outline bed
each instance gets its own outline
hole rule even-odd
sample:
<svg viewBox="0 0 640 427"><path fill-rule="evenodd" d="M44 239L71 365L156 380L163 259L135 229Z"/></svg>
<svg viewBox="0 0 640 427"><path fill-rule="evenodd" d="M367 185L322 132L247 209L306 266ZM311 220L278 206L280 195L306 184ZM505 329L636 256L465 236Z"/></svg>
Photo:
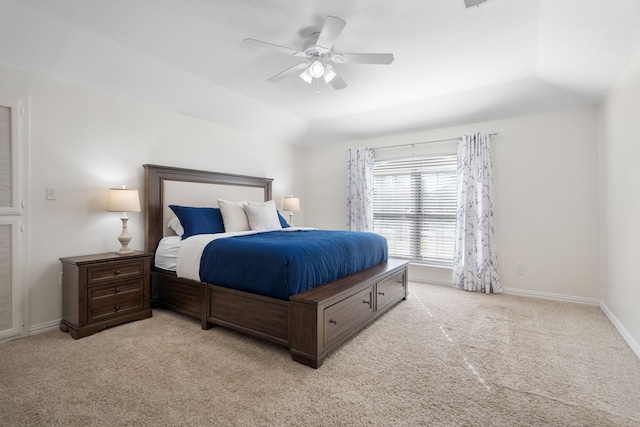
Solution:
<svg viewBox="0 0 640 427"><path fill-rule="evenodd" d="M293 360L318 369L328 354L407 296L407 261L390 259L312 288L286 297L233 288L235 284L203 281L180 277L174 272L162 267L172 263L171 257L158 256L151 273L151 298L153 306L170 309L198 319L203 329L208 329L214 325L224 326L289 348ZM217 199L267 201L272 199L272 179L145 164L145 204L144 208L147 251L155 253L161 243L165 244L172 232L168 225L169 220L175 216L169 205L215 207Z"/></svg>

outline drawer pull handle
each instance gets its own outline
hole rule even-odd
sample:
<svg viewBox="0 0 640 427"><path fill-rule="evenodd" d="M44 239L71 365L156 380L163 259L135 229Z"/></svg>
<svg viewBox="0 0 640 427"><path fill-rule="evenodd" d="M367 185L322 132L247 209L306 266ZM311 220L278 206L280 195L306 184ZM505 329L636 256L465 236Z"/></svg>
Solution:
<svg viewBox="0 0 640 427"><path fill-rule="evenodd" d="M402 284L404 284L404 281L402 280L398 280L397 283Z"/></svg>
<svg viewBox="0 0 640 427"><path fill-rule="evenodd" d="M370 305L370 301L364 300L361 302L364 304Z"/></svg>
<svg viewBox="0 0 640 427"><path fill-rule="evenodd" d="M380 295L384 296L386 294L383 292L378 292L378 295Z"/></svg>
<svg viewBox="0 0 640 427"><path fill-rule="evenodd" d="M116 270L115 273L115 275L119 275L121 273L120 270Z"/></svg>
<svg viewBox="0 0 640 427"><path fill-rule="evenodd" d="M329 323L336 324L337 326L337 321L333 319L331 319L330 318Z"/></svg>
<svg viewBox="0 0 640 427"><path fill-rule="evenodd" d="M121 291L120 288L116 288L115 291L115 293L119 293Z"/></svg>
<svg viewBox="0 0 640 427"><path fill-rule="evenodd" d="M119 311L120 310L120 306L118 304L115 308L116 311Z"/></svg>

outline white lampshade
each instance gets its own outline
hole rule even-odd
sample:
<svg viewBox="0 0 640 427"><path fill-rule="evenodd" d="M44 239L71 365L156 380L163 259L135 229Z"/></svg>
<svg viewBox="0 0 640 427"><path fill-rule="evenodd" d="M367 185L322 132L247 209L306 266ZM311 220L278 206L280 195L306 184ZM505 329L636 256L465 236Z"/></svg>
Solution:
<svg viewBox="0 0 640 427"><path fill-rule="evenodd" d="M284 198L283 209L285 211L300 211L300 203L299 198L291 196Z"/></svg>
<svg viewBox="0 0 640 427"><path fill-rule="evenodd" d="M118 212L140 212L140 205L138 191L129 189L110 189L109 192L107 206L107 211Z"/></svg>

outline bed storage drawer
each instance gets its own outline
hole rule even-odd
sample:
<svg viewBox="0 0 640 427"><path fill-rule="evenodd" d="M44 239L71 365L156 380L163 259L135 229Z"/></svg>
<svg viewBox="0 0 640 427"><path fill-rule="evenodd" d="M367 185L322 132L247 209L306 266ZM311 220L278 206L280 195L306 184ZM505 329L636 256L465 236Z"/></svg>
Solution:
<svg viewBox="0 0 640 427"><path fill-rule="evenodd" d="M402 299L406 296L406 275L404 270L378 283L376 287L376 296L377 300L376 305L376 310L382 310L387 306L396 302Z"/></svg>
<svg viewBox="0 0 640 427"><path fill-rule="evenodd" d="M372 316L374 311L374 299L373 287L369 287L335 304L328 307L324 310L324 341L325 345L333 340L338 338L344 333L351 331L353 327L365 322L368 318Z"/></svg>

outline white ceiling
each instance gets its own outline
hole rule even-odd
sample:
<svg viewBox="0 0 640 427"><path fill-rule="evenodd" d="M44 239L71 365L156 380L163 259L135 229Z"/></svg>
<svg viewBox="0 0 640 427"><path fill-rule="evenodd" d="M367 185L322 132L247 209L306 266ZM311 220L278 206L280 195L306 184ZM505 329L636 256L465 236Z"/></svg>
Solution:
<svg viewBox="0 0 640 427"><path fill-rule="evenodd" d="M479 7L465 9L461 0L111 0L0 0L0 63L112 95L138 101L235 128L264 133L289 143L308 145L371 137L385 134L597 104L630 57L640 46L640 0L491 0ZM395 61L390 65L336 64L335 68L350 86L338 92L326 84L308 85L295 76L273 84L265 79L301 61L293 57L242 43L248 37L298 49L311 33L320 29L327 15L339 16L348 23L333 48L340 53L369 52L394 53Z"/></svg>

